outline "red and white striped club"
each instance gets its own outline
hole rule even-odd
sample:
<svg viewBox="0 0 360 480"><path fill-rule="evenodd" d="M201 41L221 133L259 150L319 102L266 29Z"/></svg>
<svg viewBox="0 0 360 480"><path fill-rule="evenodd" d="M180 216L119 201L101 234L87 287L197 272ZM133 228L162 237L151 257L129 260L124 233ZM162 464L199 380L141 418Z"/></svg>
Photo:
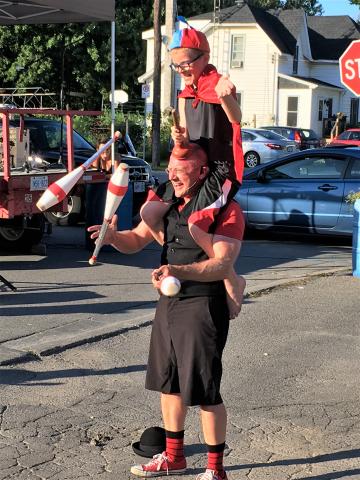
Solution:
<svg viewBox="0 0 360 480"><path fill-rule="evenodd" d="M95 264L105 236L108 227L114 214L122 201L128 189L129 173L129 166L125 163L120 163L109 182L107 191L103 222L97 239L95 244L95 248L93 254L89 260L90 266Z"/></svg>
<svg viewBox="0 0 360 480"><path fill-rule="evenodd" d="M57 204L65 198L84 173L101 154L108 149L110 145L119 139L121 133L117 131L111 139L107 142L84 163L55 182L50 185L44 192L38 201L36 205L40 211L44 211Z"/></svg>

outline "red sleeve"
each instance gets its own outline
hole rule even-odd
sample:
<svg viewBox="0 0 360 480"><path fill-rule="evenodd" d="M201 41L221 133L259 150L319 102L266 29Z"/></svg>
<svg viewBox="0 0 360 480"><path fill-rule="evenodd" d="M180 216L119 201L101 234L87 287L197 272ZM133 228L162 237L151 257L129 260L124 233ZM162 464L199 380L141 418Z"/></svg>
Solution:
<svg viewBox="0 0 360 480"><path fill-rule="evenodd" d="M217 218L216 225L217 223L214 233L216 235L220 235L231 238L236 239L241 241L243 238L245 226L245 222L243 213L241 208L239 204L235 201L231 201L224 210L220 212Z"/></svg>

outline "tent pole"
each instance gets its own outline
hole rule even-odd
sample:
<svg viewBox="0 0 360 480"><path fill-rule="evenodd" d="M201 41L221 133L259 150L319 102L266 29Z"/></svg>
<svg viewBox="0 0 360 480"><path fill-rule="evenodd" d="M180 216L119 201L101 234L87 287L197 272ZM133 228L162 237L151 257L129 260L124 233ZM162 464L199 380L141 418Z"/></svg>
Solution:
<svg viewBox="0 0 360 480"><path fill-rule="evenodd" d="M113 138L115 131L115 100L114 96L115 86L115 21L112 21L111 24L111 135ZM114 171L115 147L114 141L111 147L112 171Z"/></svg>

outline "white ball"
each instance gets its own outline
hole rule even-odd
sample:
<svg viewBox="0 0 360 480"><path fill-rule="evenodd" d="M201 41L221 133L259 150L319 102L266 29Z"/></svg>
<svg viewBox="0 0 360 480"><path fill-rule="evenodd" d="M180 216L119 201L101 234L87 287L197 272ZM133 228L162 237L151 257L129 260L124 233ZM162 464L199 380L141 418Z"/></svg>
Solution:
<svg viewBox="0 0 360 480"><path fill-rule="evenodd" d="M168 296L174 296L180 291L181 285L180 281L175 277L171 276L167 276L162 280L160 285L160 289L163 295Z"/></svg>

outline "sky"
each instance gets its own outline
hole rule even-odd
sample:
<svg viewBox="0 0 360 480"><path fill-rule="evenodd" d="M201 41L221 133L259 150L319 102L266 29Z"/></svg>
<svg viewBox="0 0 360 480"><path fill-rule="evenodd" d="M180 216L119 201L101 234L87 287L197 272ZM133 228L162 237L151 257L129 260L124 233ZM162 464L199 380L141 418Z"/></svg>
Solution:
<svg viewBox="0 0 360 480"><path fill-rule="evenodd" d="M356 21L359 17L360 10L358 5L352 5L349 0L319 0L319 2L322 6L324 10L324 15L328 16L329 15L348 15Z"/></svg>

